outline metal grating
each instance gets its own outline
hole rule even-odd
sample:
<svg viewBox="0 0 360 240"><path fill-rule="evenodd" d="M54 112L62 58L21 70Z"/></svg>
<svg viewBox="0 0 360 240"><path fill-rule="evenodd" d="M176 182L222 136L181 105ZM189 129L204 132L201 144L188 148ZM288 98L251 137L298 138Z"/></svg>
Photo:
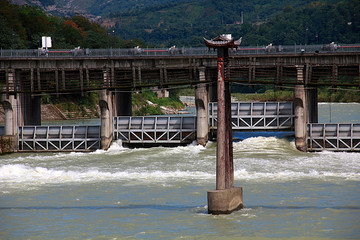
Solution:
<svg viewBox="0 0 360 240"><path fill-rule="evenodd" d="M321 151L325 150L332 151L360 151L360 124L308 124L307 129L307 145L308 151Z"/></svg>
<svg viewBox="0 0 360 240"><path fill-rule="evenodd" d="M119 116L114 118L114 138L117 140L121 140L125 143L190 143L196 139L196 117L192 116L178 116L174 117L152 116L129 117L127 116Z"/></svg>
<svg viewBox="0 0 360 240"><path fill-rule="evenodd" d="M293 128L294 115L293 110L293 102L232 102L231 106L232 126L232 130L266 130L289 129ZM209 105L209 122L210 128L215 129L217 128L217 103L212 101Z"/></svg>
<svg viewBox="0 0 360 240"><path fill-rule="evenodd" d="M18 150L21 151L90 151L95 150L100 148L101 139L100 134L100 126L20 126L18 134Z"/></svg>

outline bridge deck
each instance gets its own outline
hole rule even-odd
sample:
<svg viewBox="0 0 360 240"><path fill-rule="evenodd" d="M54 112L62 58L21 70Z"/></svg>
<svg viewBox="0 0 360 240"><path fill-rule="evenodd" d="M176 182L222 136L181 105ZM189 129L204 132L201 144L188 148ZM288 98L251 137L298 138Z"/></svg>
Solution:
<svg viewBox="0 0 360 240"><path fill-rule="evenodd" d="M102 89L134 91L138 89L151 87L166 88L176 85L194 85L199 83L199 69L205 69L206 82L210 83L216 81L217 72L216 55L205 48L197 49L185 49L183 53L172 54L163 51L145 52L141 54L125 54L122 49L109 49L91 50L89 54L74 56L64 56L65 53L53 53L48 56L28 56L27 52L15 51L9 53L17 56L6 56L10 50L2 50L0 58L0 83L3 87L0 92L8 94L14 94L26 92L34 94L41 93L67 93L71 92L80 93ZM305 53L299 51L298 46L289 52L284 45L284 51L269 53L259 49L254 52L250 49L242 48L237 52L230 52L229 63L230 77L227 81L245 84L292 85L299 84L297 77L297 66L304 66L304 84L311 87L328 86L360 87L360 46L353 46L346 48L341 48L336 51L321 51L316 53L308 45Z"/></svg>

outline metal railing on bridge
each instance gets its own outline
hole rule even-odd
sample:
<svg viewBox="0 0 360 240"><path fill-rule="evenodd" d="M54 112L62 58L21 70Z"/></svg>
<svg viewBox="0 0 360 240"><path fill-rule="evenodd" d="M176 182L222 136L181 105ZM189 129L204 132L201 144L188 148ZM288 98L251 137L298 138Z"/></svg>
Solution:
<svg viewBox="0 0 360 240"><path fill-rule="evenodd" d="M100 133L100 126L20 126L18 134L18 150L21 151L90 151L100 149L101 140Z"/></svg>
<svg viewBox="0 0 360 240"><path fill-rule="evenodd" d="M68 57L95 57L130 56L168 56L183 55L187 56L208 55L216 56L216 52L212 51L205 47L190 47L186 48L182 47L180 48L131 48L123 49L119 48L97 49L82 49L78 48L72 49L53 49L49 50L41 49L0 49L0 57L16 57L20 58L29 57L57 57L61 58ZM269 46L240 46L237 50L235 49L230 52L231 55L248 54L290 54L322 52L360 52L360 44L355 44L337 45L333 46L329 44L323 45L285 45Z"/></svg>
<svg viewBox="0 0 360 240"><path fill-rule="evenodd" d="M236 131L237 130L272 130L289 129L293 128L294 115L293 106L293 102L232 102L231 106L232 122L232 129ZM217 103L212 101L209 105L209 122L210 128L216 129L217 125Z"/></svg>
<svg viewBox="0 0 360 240"><path fill-rule="evenodd" d="M308 131L307 138L307 143L308 151L321 151L325 150L336 151L360 151L360 124L314 124L308 124L307 131Z"/></svg>
<svg viewBox="0 0 360 240"><path fill-rule="evenodd" d="M138 143L145 144L143 143L151 144L155 143L160 144L168 144L175 143L179 144L186 143L190 143L195 140L196 134L196 117L192 116L171 116L167 117L161 116L151 116L131 117L121 116L114 118L114 138L117 140L122 140L123 143Z"/></svg>

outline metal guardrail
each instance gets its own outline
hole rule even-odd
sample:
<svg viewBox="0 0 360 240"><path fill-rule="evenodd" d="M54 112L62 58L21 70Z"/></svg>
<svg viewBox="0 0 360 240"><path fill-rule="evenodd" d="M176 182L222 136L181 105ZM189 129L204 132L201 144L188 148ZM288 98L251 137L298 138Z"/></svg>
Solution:
<svg viewBox="0 0 360 240"><path fill-rule="evenodd" d="M21 151L89 151L93 150L100 149L101 140L100 133L100 126L20 126L18 134L18 150Z"/></svg>
<svg viewBox="0 0 360 240"><path fill-rule="evenodd" d="M293 103L291 102L232 102L231 106L232 122L232 126L233 130L266 130L289 129L293 127L294 118ZM217 103L212 101L209 105L209 122L210 128L216 129L217 125Z"/></svg>
<svg viewBox="0 0 360 240"><path fill-rule="evenodd" d="M120 139L124 143L190 143L195 140L196 132L196 117L192 116L178 116L174 117L154 116L131 117L122 116L114 118L114 137L116 140Z"/></svg>
<svg viewBox="0 0 360 240"><path fill-rule="evenodd" d="M307 138L307 146L309 151L321 151L325 150L336 151L360 151L360 124L316 124L308 124L307 131L308 131Z"/></svg>
<svg viewBox="0 0 360 240"><path fill-rule="evenodd" d="M98 49L82 49L78 48L72 49L51 49L47 50L41 49L0 49L0 57L16 57L20 58L29 57L57 57L61 58L68 57L101 57L124 56L160 56L183 55L187 56L206 55L212 55L216 56L216 52L212 51L205 47L186 48L182 47L173 49L169 48L154 48L150 49L146 48L145 49L137 48L122 49L118 48ZM236 50L230 51L230 55L253 54L290 54L322 52L330 53L337 52L360 52L360 44L356 44L336 45L335 48L330 46L330 44L326 44L324 45L295 45L259 46L241 46Z"/></svg>

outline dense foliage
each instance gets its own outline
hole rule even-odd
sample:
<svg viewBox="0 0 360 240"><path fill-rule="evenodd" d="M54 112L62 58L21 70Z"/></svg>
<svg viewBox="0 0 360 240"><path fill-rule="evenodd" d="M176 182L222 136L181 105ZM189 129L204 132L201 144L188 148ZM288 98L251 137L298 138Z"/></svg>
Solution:
<svg viewBox="0 0 360 240"><path fill-rule="evenodd" d="M232 97L233 97L238 101L257 101L261 102L272 101L293 101L294 97L294 93L292 89L285 90L267 89L265 92L247 93L246 94L242 93L232 93ZM335 89L331 89L330 87L318 88L318 102L338 102L347 103L356 102L360 102L360 95L358 89L354 88L355 89L341 89L339 88Z"/></svg>
<svg viewBox="0 0 360 240"><path fill-rule="evenodd" d="M54 48L67 49L79 46L83 48L98 48L119 47L126 48L138 45L144 47L148 46L167 47L174 45L181 47L204 46L202 37L212 38L222 33L232 33L234 37L243 37L243 45L265 45L272 43L276 45L301 44L325 44L333 41L343 44L360 42L360 0L322 0L318 1L306 0L255 0L251 1L239 0L230 1L224 0L202 0L196 1L180 0L176 1L164 0L154 0L154 5L150 5L151 1L145 0L119 2L115 1L99 2L98 9L102 14L110 12L113 19L116 23L114 28L107 30L79 15L67 18L56 17L48 14L36 7L27 5L20 6L10 4L8 0L0 0L0 48L38 48L40 36L51 36ZM83 3L90 8L95 5L95 1L88 0ZM56 0L44 1L44 6L54 3L61 4ZM91 13L96 13L94 9Z"/></svg>
<svg viewBox="0 0 360 240"><path fill-rule="evenodd" d="M98 48L119 47L128 46L130 41L125 41L118 36L114 36L114 32L109 32L98 24L91 22L84 17L79 15L68 18L63 18L50 15L34 6L24 5L20 6L11 4L6 0L0 0L0 49L21 49L41 47L40 40L42 36L48 36L52 37L52 42L53 48L60 49L70 49L79 46L83 48Z"/></svg>
<svg viewBox="0 0 360 240"><path fill-rule="evenodd" d="M360 42L360 0L354 0L332 1L333 0L311 2L313 1L287 0L268 1L260 0L248 1L236 0L232 1L220 0L206 0L187 3L179 3L153 7L137 11L110 15L118 19L116 30L120 35L126 38L139 38L150 45L167 47L172 45L183 46L203 46L202 37L212 38L222 33L232 33L234 37L243 36L243 45L265 45L270 43L279 44L306 44L328 43L333 41L343 43L355 43Z"/></svg>
<svg viewBox="0 0 360 240"><path fill-rule="evenodd" d="M150 91L144 91L141 93L133 93L132 96L132 102L133 110L132 114L136 116L153 115L162 115L163 113L161 109L161 106L169 107L175 109L181 109L185 106L183 104L175 94L170 93L170 97L160 98L158 98L156 94L154 92Z"/></svg>

